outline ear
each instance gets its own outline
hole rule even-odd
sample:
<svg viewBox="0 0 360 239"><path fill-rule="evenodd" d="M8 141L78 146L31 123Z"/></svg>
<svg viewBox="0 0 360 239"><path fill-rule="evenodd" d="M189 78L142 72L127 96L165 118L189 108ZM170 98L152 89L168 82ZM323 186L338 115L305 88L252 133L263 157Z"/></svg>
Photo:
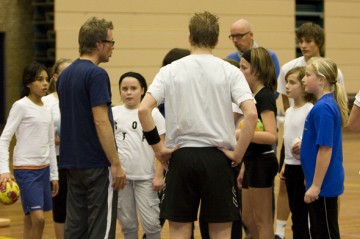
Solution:
<svg viewBox="0 0 360 239"><path fill-rule="evenodd" d="M55 82L57 82L59 75L58 73L54 73L52 77L53 78Z"/></svg>
<svg viewBox="0 0 360 239"><path fill-rule="evenodd" d="M102 45L103 44L99 41L95 43L97 44L95 46L97 50L100 50Z"/></svg>

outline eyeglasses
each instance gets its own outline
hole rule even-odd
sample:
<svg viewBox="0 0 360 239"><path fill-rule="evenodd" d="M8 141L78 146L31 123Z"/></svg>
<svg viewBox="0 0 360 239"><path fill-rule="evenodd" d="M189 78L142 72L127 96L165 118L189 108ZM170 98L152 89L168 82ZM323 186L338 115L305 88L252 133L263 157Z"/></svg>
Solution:
<svg viewBox="0 0 360 239"><path fill-rule="evenodd" d="M101 42L106 43L108 43L112 46L114 46L115 42L116 41L110 40L101 40Z"/></svg>
<svg viewBox="0 0 360 239"><path fill-rule="evenodd" d="M228 38L232 40L236 39L234 40L239 40L243 38L245 36L251 32L252 31L249 31L245 33L240 33L227 36L230 37Z"/></svg>

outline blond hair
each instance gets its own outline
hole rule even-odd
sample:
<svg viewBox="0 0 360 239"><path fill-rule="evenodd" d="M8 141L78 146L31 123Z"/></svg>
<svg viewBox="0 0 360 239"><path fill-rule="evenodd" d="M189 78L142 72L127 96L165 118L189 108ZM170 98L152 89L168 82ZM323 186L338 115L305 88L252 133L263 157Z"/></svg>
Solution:
<svg viewBox="0 0 360 239"><path fill-rule="evenodd" d="M338 70L336 63L332 60L328 58L314 57L309 60L308 65L312 66L316 75L320 76L325 78L329 84L330 90L334 95L335 100L340 110L342 122L342 126L346 127L348 120L348 116L349 112L346 95L345 91L342 85L337 82Z"/></svg>
<svg viewBox="0 0 360 239"><path fill-rule="evenodd" d="M60 74L60 70L62 65L66 63L72 63L72 60L70 59L65 58L61 58L56 61L51 70L52 76L50 80L48 91L48 94L52 93L56 91L56 83L54 79L54 74Z"/></svg>

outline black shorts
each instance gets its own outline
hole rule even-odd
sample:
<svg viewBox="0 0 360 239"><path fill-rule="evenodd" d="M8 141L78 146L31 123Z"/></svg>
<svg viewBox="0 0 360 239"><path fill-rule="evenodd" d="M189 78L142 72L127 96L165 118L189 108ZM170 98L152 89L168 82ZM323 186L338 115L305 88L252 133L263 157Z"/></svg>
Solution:
<svg viewBox="0 0 360 239"><path fill-rule="evenodd" d="M57 223L65 223L66 215L66 205L67 189L66 170L64 169L59 169L59 191L57 195L52 199L53 205L53 221Z"/></svg>
<svg viewBox="0 0 360 239"><path fill-rule="evenodd" d="M243 182L242 187L246 189L250 187L255 188L268 188L273 186L273 182L276 175L278 171L278 162L275 153L270 153L266 154L258 155L252 157L248 157L244 158L245 169Z"/></svg>
<svg viewBox="0 0 360 239"><path fill-rule="evenodd" d="M58 181L59 185L59 189L58 194L54 197L52 198L53 208L53 221L57 223L65 223L66 215L66 206L67 188L66 169L59 169L58 173L59 179ZM59 161L59 156L57 156L57 164Z"/></svg>
<svg viewBox="0 0 360 239"><path fill-rule="evenodd" d="M191 222L197 220L198 208L201 200L200 219L208 223L214 223L231 222L239 219L239 212L236 194L234 176L231 166L231 162L221 151L214 147L201 148L189 147L181 148L174 152L170 160L168 173L165 182L166 186L162 200L160 217L176 222Z"/></svg>

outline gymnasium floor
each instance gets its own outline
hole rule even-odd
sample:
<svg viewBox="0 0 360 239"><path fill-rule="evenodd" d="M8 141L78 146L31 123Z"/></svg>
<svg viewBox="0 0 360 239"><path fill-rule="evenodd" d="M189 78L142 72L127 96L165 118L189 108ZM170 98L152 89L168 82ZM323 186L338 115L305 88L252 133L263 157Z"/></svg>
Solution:
<svg viewBox="0 0 360 239"><path fill-rule="evenodd" d="M343 136L344 156L344 164L346 176L345 183L345 192L341 199L341 206L339 218L341 238L346 239L353 239L360 238L360 177L359 173L360 167L360 134L349 133L345 131ZM7 218L11 220L11 223L9 227L0 228L0 239L18 239L22 238L22 220L23 216L20 202L18 202L13 205L7 206L0 204L0 218ZM46 224L43 239L55 239L51 215L51 213L46 213ZM169 239L169 233L167 223L162 232L162 239ZM289 220L286 229L286 239L292 238L290 221ZM195 228L195 238L201 239L198 225L196 223ZM123 237L120 232L120 228L118 227L116 239L122 239ZM278 185L278 176L276 179L275 185Z"/></svg>

